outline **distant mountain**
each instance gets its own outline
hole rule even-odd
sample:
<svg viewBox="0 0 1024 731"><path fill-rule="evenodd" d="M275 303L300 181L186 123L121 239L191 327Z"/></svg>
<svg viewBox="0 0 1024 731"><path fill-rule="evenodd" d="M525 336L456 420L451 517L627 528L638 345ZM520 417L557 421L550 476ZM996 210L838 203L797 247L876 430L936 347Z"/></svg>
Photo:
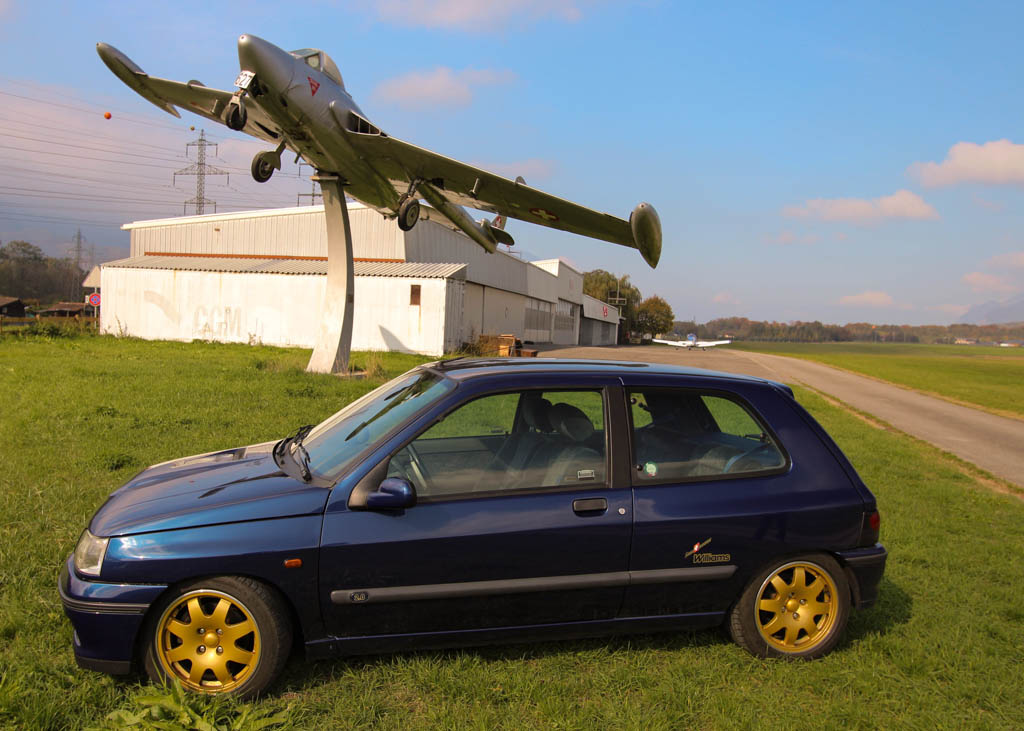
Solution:
<svg viewBox="0 0 1024 731"><path fill-rule="evenodd" d="M1024 295L1001 302L992 301L972 307L957 321L960 323L965 323L982 325L997 324L1005 324L1024 321Z"/></svg>

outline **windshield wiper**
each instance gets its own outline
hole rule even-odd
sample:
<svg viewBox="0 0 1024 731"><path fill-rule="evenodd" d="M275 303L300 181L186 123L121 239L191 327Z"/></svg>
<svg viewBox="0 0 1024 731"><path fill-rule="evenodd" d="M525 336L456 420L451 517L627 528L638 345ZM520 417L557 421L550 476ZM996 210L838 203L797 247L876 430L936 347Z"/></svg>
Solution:
<svg viewBox="0 0 1024 731"><path fill-rule="evenodd" d="M308 482L312 478L308 465L309 458L308 453L302 445L302 441L316 425L306 425L297 429L294 434L283 439L273 448L273 453L275 460L280 464L279 460L287 451L288 444L294 444L296 448L300 448L305 455L303 462L293 459L300 468L304 480ZM292 456L290 452L288 456Z"/></svg>

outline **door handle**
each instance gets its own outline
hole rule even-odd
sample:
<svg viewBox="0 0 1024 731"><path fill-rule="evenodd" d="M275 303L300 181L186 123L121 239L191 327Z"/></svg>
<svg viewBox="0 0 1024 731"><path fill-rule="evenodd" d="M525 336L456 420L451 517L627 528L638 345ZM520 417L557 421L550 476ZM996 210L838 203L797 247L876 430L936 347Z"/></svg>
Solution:
<svg viewBox="0 0 1024 731"><path fill-rule="evenodd" d="M579 514L599 512L605 512L608 506L606 498L590 498L588 499L575 499L573 502L573 509L575 513Z"/></svg>

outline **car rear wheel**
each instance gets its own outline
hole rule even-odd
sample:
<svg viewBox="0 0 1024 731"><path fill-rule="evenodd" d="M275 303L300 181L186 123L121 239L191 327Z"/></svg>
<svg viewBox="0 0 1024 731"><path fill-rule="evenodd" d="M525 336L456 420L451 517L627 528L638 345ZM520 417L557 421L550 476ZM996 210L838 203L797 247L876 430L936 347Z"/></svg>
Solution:
<svg viewBox="0 0 1024 731"><path fill-rule="evenodd" d="M144 662L146 672L154 681L165 682L174 677L187 690L204 693L223 693L245 698L256 697L275 679L285 664L291 645L291 627L287 610L279 596L266 585L245 577L218 577L183 585L165 597L154 609L147 623Z"/></svg>
<svg viewBox="0 0 1024 731"><path fill-rule="evenodd" d="M729 620L729 631L735 642L756 656L813 659L825 655L836 646L846 625L850 609L850 592L846 576L837 562L829 556L816 554L796 557L771 566L754 577L732 610Z"/></svg>

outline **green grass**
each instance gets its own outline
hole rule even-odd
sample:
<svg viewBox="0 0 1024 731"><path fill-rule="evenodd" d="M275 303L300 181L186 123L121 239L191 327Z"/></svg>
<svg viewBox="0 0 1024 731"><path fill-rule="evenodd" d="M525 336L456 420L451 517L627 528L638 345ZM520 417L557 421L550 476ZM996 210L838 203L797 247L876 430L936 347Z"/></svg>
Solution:
<svg viewBox="0 0 1024 731"><path fill-rule="evenodd" d="M1024 348L1005 348L974 346L901 344L889 343L793 343L743 342L732 344L731 348L807 359L857 372L883 380L997 412L1024 416Z"/></svg>
<svg viewBox="0 0 1024 731"><path fill-rule="evenodd" d="M891 554L878 607L853 615L845 640L834 654L814 663L765 662L751 657L713 631L359 658L307 664L293 659L273 696L255 704L263 715L284 710L297 728L462 728L636 728L832 727L1024 728L1024 502L983 488L934 450L901 435L876 429L807 391L797 395L836 438L878 497L883 517L882 536ZM111 711L140 708L138 679L120 680L76 668L72 655L70 625L63 616L55 585L58 570L92 513L112 490L146 464L196 452L268 440L327 415L380 381L350 381L302 373L309 351L94 338L48 339L0 339L0 605L0 726L29 729L104 726ZM394 375L421 359L390 355L378 356L384 378Z"/></svg>

